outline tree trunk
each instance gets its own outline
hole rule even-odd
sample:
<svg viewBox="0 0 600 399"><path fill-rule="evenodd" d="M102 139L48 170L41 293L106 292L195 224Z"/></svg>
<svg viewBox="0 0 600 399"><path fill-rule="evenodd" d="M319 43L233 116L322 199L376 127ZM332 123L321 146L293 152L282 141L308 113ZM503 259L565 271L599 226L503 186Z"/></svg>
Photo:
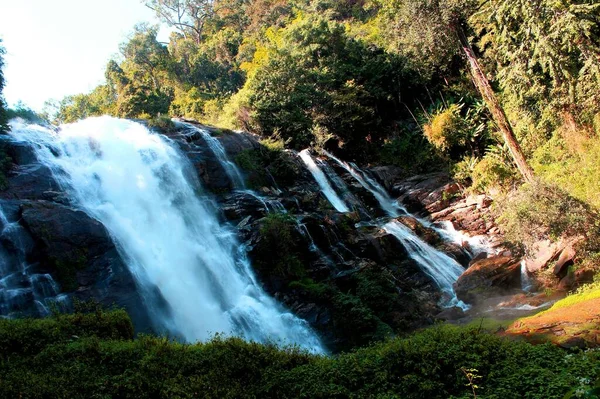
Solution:
<svg viewBox="0 0 600 399"><path fill-rule="evenodd" d="M475 85L481 94L497 125L501 132L516 165L526 182L530 183L534 181L534 174L532 169L528 164L503 109L497 99L488 80L480 66L478 61L470 45L462 28L459 27L455 29L462 48L469 62L471 72Z"/></svg>

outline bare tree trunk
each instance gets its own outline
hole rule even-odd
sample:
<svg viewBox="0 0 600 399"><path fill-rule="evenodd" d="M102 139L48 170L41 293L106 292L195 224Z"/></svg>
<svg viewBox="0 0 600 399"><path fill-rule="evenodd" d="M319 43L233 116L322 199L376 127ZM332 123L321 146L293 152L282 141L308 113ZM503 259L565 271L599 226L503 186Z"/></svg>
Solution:
<svg viewBox="0 0 600 399"><path fill-rule="evenodd" d="M516 165L526 182L530 183L534 181L534 174L532 169L528 164L503 109L497 99L488 80L480 66L478 61L470 45L462 28L459 27L455 29L463 50L469 62L471 72L475 85L481 94L497 125L501 132Z"/></svg>

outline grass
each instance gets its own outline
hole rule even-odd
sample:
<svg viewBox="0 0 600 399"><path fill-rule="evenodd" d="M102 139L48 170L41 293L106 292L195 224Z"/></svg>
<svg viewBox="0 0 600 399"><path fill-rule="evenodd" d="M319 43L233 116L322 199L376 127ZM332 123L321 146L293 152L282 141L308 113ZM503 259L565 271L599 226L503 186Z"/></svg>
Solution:
<svg viewBox="0 0 600 399"><path fill-rule="evenodd" d="M584 302L600 298L600 280L593 283L585 285L577 289L577 291L558 301L550 308L540 314L557 310L563 308L583 303Z"/></svg>

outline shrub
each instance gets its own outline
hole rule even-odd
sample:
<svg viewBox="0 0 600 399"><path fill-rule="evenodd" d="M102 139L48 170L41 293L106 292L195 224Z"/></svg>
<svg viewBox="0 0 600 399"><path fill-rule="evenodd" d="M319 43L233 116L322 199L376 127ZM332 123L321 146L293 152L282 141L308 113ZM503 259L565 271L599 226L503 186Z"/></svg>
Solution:
<svg viewBox="0 0 600 399"><path fill-rule="evenodd" d="M0 320L0 374L2 378L0 397L62 397L77 398L100 397L191 397L200 396L208 398L299 397L334 397L471 398L472 391L461 369L474 369L481 378L477 394L483 398L496 399L528 398L535 399L561 398L577 389L588 392L600 374L600 351L569 352L550 345L535 346L522 342L513 342L469 328L441 326L422 331L405 338L395 338L353 352L330 357L311 355L290 347L286 348L247 342L237 338L224 339L218 336L209 342L187 345L156 337L146 336L131 341L130 336L103 330L108 325L130 324L123 311L114 313L65 316L61 319L31 320ZM5 340L8 333L13 342Z"/></svg>
<svg viewBox="0 0 600 399"><path fill-rule="evenodd" d="M586 238L586 245L591 249L595 248L597 251L600 234L597 213L584 203L574 198L556 187L540 183L524 185L504 198L497 201L496 208L500 215L496 220L508 239L516 243L522 243L526 246L530 246L536 241L550 238L556 240L562 237L567 237L581 236Z"/></svg>
<svg viewBox="0 0 600 399"><path fill-rule="evenodd" d="M296 228L296 222L292 217L286 214L276 213L270 213L262 221L259 231L260 237L254 252L256 260L255 265L258 271L264 275L271 275L289 278L293 280L303 277L305 273L304 268L299 258L298 235Z"/></svg>
<svg viewBox="0 0 600 399"><path fill-rule="evenodd" d="M150 129L156 129L163 133L170 133L176 131L176 127L174 123L169 116L163 115L158 115L158 116L147 119L147 124Z"/></svg>

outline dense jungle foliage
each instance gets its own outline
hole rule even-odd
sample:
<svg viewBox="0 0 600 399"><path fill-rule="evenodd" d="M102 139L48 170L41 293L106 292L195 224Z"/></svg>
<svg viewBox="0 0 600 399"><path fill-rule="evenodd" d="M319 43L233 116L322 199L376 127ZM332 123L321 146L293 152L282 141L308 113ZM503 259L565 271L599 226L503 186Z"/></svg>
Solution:
<svg viewBox="0 0 600 399"><path fill-rule="evenodd" d="M568 352L549 344L535 346L522 342L513 342L473 329L442 326L416 333L406 338L397 338L353 352L333 357L311 355L295 349L249 343L237 338L216 337L210 342L191 345L177 343L165 338L143 336L133 339L132 325L124 311L96 311L86 314L56 315L52 318L39 320L0 320L0 397L134 398L145 397L267 398L274 397L313 398L317 397L338 398L392 397L413 398L525 398L596 397L600 388L594 386L600 372L600 351Z"/></svg>

